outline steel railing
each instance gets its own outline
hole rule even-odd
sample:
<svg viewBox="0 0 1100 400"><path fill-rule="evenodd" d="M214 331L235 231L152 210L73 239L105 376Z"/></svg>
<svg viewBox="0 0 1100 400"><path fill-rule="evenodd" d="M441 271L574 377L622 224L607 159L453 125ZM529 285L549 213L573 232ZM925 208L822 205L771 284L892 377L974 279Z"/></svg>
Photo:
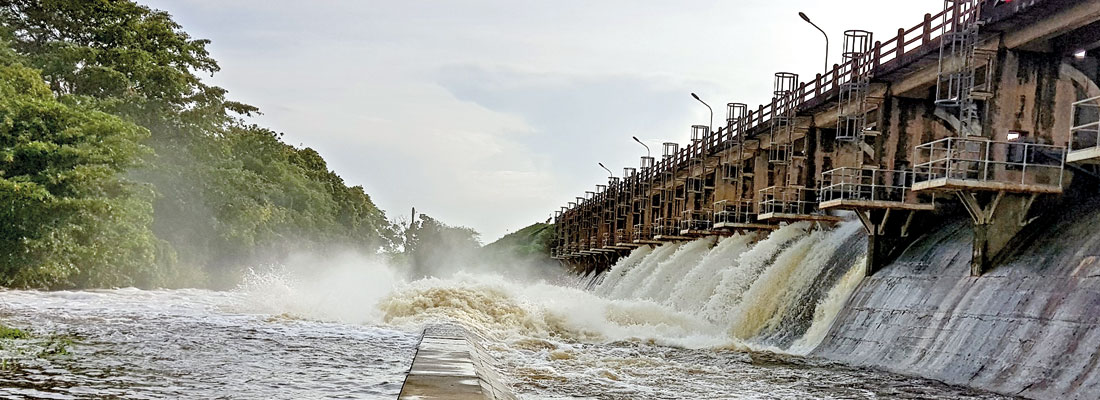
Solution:
<svg viewBox="0 0 1100 400"><path fill-rule="evenodd" d="M636 224L633 226L632 239L636 241L639 240L652 240L653 235L649 225L647 224Z"/></svg>
<svg viewBox="0 0 1100 400"><path fill-rule="evenodd" d="M815 189L802 187L788 186L773 186L761 190L760 214L784 214L805 215L814 214L818 212L816 197L817 193Z"/></svg>
<svg viewBox="0 0 1100 400"><path fill-rule="evenodd" d="M816 75L814 79L800 84L790 96L779 101L783 108L802 110L820 105L830 98L838 96L841 85L859 77L859 66L869 67L872 76L896 70L915 57L929 54L939 49L939 41L944 30L950 31L957 22L953 6L935 15L927 14L922 23L907 29L899 29L897 35L884 42L878 42L861 58L836 65L826 73ZM749 110L746 116L732 123L730 127L720 134L707 135L705 140L683 147L669 157L656 162L652 168L647 168L636 175L637 181L651 181L662 173L681 168L691 159L710 152L724 150L734 137L734 132L750 132L761 126L769 126L775 113L772 101L753 110Z"/></svg>
<svg viewBox="0 0 1100 400"><path fill-rule="evenodd" d="M680 231L706 231L712 229L712 222L713 212L709 209L703 209L699 210L689 210L681 212L680 227Z"/></svg>
<svg viewBox="0 0 1100 400"><path fill-rule="evenodd" d="M906 202L915 201L911 194L914 175L914 171L844 167L827 171L822 174L821 189L818 198L821 203L838 200L847 200L881 202Z"/></svg>
<svg viewBox="0 0 1100 400"><path fill-rule="evenodd" d="M896 35L883 42L875 42L869 51L862 56L835 66L828 71L798 85L792 93L779 101L784 107L800 111L819 106L838 96L843 84L850 82L864 74L874 77L893 72L921 58L934 53L939 49L943 32L951 32L962 22L956 11L955 5L935 14L926 14L922 22L908 29L899 29ZM611 187L631 188L630 192L636 193L640 187L656 182L659 176L681 169L692 159L726 150L734 144L744 142L738 135L752 136L766 130L774 116L781 113L775 111L775 101L748 111L743 117L729 121L728 128L722 132L709 134L647 168L643 168L619 185L611 181ZM572 211L594 207L594 201L584 200L562 213L564 217ZM933 165L927 165L926 175L931 176L937 168ZM770 204L779 206L774 199ZM1075 145L1074 149L1085 148ZM797 203L815 203L802 201ZM993 0L982 0L987 3Z"/></svg>
<svg viewBox="0 0 1100 400"><path fill-rule="evenodd" d="M714 216L713 218L714 224L751 224L758 223L753 200L722 200L714 203Z"/></svg>
<svg viewBox="0 0 1100 400"><path fill-rule="evenodd" d="M1062 185L1066 151L1065 147L1016 141L994 141L978 138L949 137L917 146L917 160L923 161L915 166L914 184L942 179L988 183L1016 184L1042 186L1060 189Z"/></svg>
<svg viewBox="0 0 1100 400"><path fill-rule="evenodd" d="M653 232L654 236L678 236L679 232L678 228L679 222L677 218L668 218L660 217L662 218L657 218L653 224Z"/></svg>
<svg viewBox="0 0 1100 400"><path fill-rule="evenodd" d="M1099 96L1078 101L1073 104L1074 113L1072 121L1071 133L1071 137L1069 149L1070 153L1078 151L1095 149L1100 146L1098 142L1098 134L1100 134L1100 96Z"/></svg>

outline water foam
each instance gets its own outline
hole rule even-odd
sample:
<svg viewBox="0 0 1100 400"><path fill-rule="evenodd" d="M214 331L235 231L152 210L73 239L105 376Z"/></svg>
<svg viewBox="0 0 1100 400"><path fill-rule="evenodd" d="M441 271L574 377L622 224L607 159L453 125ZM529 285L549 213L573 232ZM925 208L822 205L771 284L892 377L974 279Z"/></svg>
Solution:
<svg viewBox="0 0 1100 400"><path fill-rule="evenodd" d="M243 311L267 313L321 321L367 324L380 321L382 312L373 306L406 281L400 272L379 259L348 253L330 257L324 262L311 263L310 268L296 268L292 265L260 271L251 271L236 290L244 297Z"/></svg>
<svg viewBox="0 0 1100 400"><path fill-rule="evenodd" d="M613 298L631 298L638 289L642 282L646 280L658 266L658 264L673 256L680 247L681 243L666 243L659 246L636 267L627 272L625 276L619 281L617 285L611 288L608 297Z"/></svg>
<svg viewBox="0 0 1100 400"><path fill-rule="evenodd" d="M303 319L386 326L412 331L432 322L458 322L503 342L535 338L588 342L609 342L627 340L641 340L677 347L700 348L722 345L724 333L721 326L652 301L608 299L584 288L583 278L570 284L522 281L495 275L460 272L446 278L427 278L411 281L402 278L402 270L379 261L349 258L335 260L327 267L298 271L286 268L251 274L236 291L244 300L244 311L273 314ZM672 245L665 250L671 255L679 246ZM640 249L639 262L649 251Z"/></svg>
<svg viewBox="0 0 1100 400"><path fill-rule="evenodd" d="M335 260L336 267L308 269L308 274L272 273L255 275L239 288L259 311L310 319L415 328L434 321L460 322L498 340L515 342L530 339L584 342L635 340L691 348L710 347L767 348L766 337L782 331L790 352L806 352L822 340L834 318L862 278L858 254L838 254L840 247L860 229L858 222L846 222L831 230L811 230L808 223L789 224L767 235L747 234L720 239L713 237L637 249L614 265L606 275L555 281L521 281L490 274L461 272L445 278L403 279L400 269L376 261ZM843 259L842 266L834 266L836 257ZM803 322L787 324L796 316Z"/></svg>
<svg viewBox="0 0 1100 400"><path fill-rule="evenodd" d="M833 323L847 302L850 296L855 292L865 275L866 254L854 261L847 271L836 284L829 290L828 294L817 303L812 324L802 337L793 343L787 351L797 355L806 355L819 345L824 339Z"/></svg>
<svg viewBox="0 0 1100 400"><path fill-rule="evenodd" d="M776 256L793 240L804 235L809 223L800 223L785 226L774 232L738 256L733 266L723 271L719 277L720 282L713 295L706 303L701 312L703 316L712 321L720 321L727 320L742 299L743 295L767 267L772 264Z"/></svg>
<svg viewBox="0 0 1100 400"><path fill-rule="evenodd" d="M523 284L489 276L460 274L454 278L445 280L432 278L413 282L399 289L379 304L384 313L383 322L400 326L417 325L436 320L458 321L498 340L508 341L526 337L563 339L590 342L607 342L625 340L649 340L668 345L696 348L720 345L723 341L722 328L704 320L650 301L638 300L614 300L601 297L589 291L543 283Z"/></svg>
<svg viewBox="0 0 1100 400"><path fill-rule="evenodd" d="M826 263L849 235L861 227L855 221L842 224L836 231L816 230L800 239L783 252L761 276L756 279L736 308L730 321L732 336L742 339L748 339L757 335L763 330L773 331L785 328L777 324L796 301L805 301L799 295L808 287L819 274Z"/></svg>
<svg viewBox="0 0 1100 400"><path fill-rule="evenodd" d="M681 311L698 312L707 301L715 296L719 285L723 281L715 278L721 276L724 271L734 268L737 262L738 256L746 251L757 236L754 232L746 235L737 235L723 239L700 261L699 266L690 270L675 286L670 297L665 303Z"/></svg>
<svg viewBox="0 0 1100 400"><path fill-rule="evenodd" d="M638 266L653 250L650 246L644 246L634 250L626 257L620 260L613 265L605 275L604 279L594 290L597 294L606 296L615 287L630 270Z"/></svg>
<svg viewBox="0 0 1100 400"><path fill-rule="evenodd" d="M862 229L857 221L847 221L832 229L813 229L808 221L786 225L758 241L755 235L738 235L723 239L714 245L715 238L704 238L685 243L661 246L639 261L633 259L612 271L617 274L609 290L603 287L596 293L620 300L651 301L726 329L724 338L729 346L796 352L806 352L821 341L839 310L862 278L860 254L842 254L841 248Z"/></svg>
<svg viewBox="0 0 1100 400"><path fill-rule="evenodd" d="M674 255L667 260L660 262L651 274L649 274L638 289L634 291L633 298L647 299L660 302L667 299L680 278L693 269L698 268L701 260L709 251L716 238L710 237L689 242L681 246Z"/></svg>

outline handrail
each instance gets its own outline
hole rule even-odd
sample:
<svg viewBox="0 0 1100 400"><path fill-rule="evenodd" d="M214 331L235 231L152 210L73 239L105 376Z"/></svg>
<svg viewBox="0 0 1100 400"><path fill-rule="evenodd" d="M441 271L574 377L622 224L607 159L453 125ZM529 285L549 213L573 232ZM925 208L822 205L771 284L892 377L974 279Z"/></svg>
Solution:
<svg viewBox="0 0 1100 400"><path fill-rule="evenodd" d="M915 173L910 170L896 170L872 168L840 167L823 173L819 198L822 203L835 200L881 201L902 203L915 202L915 198L911 198L910 194Z"/></svg>
<svg viewBox="0 0 1100 400"><path fill-rule="evenodd" d="M1100 140L1097 139L1100 134L1100 96L1098 96L1078 101L1073 103L1073 114L1071 122L1069 149L1070 152L1082 150L1086 150L1100 147Z"/></svg>
<svg viewBox="0 0 1100 400"><path fill-rule="evenodd" d="M964 180L987 182L1016 183L1028 185L1049 186L1060 190L1062 186L1066 151L1066 147L1019 141L994 141L983 139L955 137L949 137L916 146L919 162L915 167L914 183L943 179ZM1045 163L1036 158L1042 153L1051 155Z"/></svg>

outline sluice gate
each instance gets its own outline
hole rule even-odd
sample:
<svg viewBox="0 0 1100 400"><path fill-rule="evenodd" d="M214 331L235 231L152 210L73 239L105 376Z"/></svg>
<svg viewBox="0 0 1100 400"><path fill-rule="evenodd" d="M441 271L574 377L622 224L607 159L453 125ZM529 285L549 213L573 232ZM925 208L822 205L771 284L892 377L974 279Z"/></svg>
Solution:
<svg viewBox="0 0 1100 400"><path fill-rule="evenodd" d="M660 159L646 155L639 163L555 212L558 236L551 255L581 272L601 271L634 248L707 236L772 230L788 222L809 221L822 226L841 220L841 209L857 216L868 235L868 274L889 263L914 235L934 227L938 215L955 208L968 215L975 231L970 274L979 276L994 266L1003 250L1044 211L1036 205L1058 199L1080 173L1095 175L1100 155L1100 2L1060 0L946 0L942 12L925 15L920 23L883 41L864 30L847 30L844 35L842 63L805 81L793 73L775 73L771 101L754 109L737 101L727 104L725 127L692 126L690 144L665 143Z"/></svg>

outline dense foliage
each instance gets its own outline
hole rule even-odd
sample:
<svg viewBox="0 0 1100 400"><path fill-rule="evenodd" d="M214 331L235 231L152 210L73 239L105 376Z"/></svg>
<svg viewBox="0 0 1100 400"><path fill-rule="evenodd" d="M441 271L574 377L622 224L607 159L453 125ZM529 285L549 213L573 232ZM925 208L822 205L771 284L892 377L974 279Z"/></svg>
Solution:
<svg viewBox="0 0 1100 400"><path fill-rule="evenodd" d="M348 187L313 149L288 146L276 132L244 123L241 118L257 111L254 107L227 100L225 90L204 84L197 73L214 74L219 68L205 48L209 41L192 39L167 14L124 0L0 0L0 213L5 225L0 234L0 283L7 286L40 287L231 285L247 262L274 261L293 251L351 247L370 252L394 248L399 235L361 187Z"/></svg>
<svg viewBox="0 0 1100 400"><path fill-rule="evenodd" d="M146 148L137 142L148 136L148 131L131 123L68 99L56 99L36 72L15 62L15 56L8 51L0 54L0 205L0 217L6 226L0 233L0 253L4 258L0 272L6 285L43 286L79 283L89 285L124 284L148 284L158 277L153 267L159 242L151 232L152 195L148 186L134 183L122 177L121 173L135 164Z"/></svg>

